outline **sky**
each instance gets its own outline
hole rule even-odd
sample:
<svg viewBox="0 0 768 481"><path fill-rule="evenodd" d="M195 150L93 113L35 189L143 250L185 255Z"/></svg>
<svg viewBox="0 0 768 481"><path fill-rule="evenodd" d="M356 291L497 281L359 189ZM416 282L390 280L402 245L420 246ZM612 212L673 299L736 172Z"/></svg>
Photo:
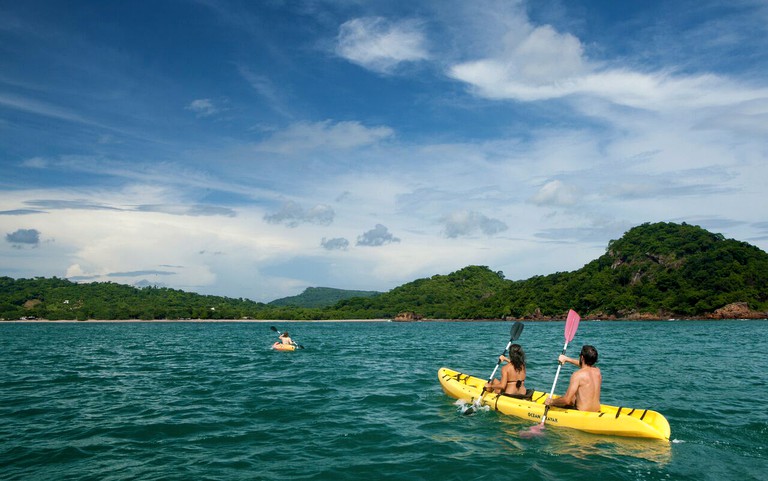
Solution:
<svg viewBox="0 0 768 481"><path fill-rule="evenodd" d="M446 274L470 265L483 265L513 280L576 270L605 253L609 241L646 222L685 222L768 250L768 3L762 0L700 0L615 2L602 0L461 1L292 0L0 1L0 275L15 278L47 277L161 287L264 302L298 294L308 287L386 291L416 279Z"/></svg>

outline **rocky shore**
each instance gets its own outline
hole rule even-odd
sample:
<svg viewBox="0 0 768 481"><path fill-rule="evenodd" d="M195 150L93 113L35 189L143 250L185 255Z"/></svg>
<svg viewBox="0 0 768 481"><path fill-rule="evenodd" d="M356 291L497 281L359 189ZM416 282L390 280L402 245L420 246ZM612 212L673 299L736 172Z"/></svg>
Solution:
<svg viewBox="0 0 768 481"><path fill-rule="evenodd" d="M618 320L682 320L705 319L717 320L734 319L768 319L768 312L751 310L746 302L735 302L709 313L698 316L683 316L666 312L653 313L639 312L630 312L620 316L597 313L582 315L582 320L603 320L607 321ZM428 319L414 312L401 312L392 320L396 322L439 321L461 321L482 320L486 321L490 319ZM508 316L498 321L562 321L566 316L543 316L539 310L530 316L518 317Z"/></svg>

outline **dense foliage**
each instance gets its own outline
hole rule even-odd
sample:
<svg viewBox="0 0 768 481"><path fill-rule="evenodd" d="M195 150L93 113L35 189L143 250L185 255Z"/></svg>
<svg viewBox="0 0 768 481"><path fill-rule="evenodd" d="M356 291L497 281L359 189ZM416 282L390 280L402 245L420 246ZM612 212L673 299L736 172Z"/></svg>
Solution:
<svg viewBox="0 0 768 481"><path fill-rule="evenodd" d="M370 297L381 294L381 292L375 291L347 290L323 287L308 287L300 295L283 298L272 301L267 304L270 306L287 306L311 308L331 306L342 300L358 297Z"/></svg>
<svg viewBox="0 0 768 481"><path fill-rule="evenodd" d="M448 275L436 275L430 278L420 279L403 285L381 295L365 299L351 299L340 302L330 309L339 318L392 318L400 312L411 311L428 318L445 319L501 318L498 308L484 306L483 301L496 297L509 287L509 281L504 280L503 273L490 271L487 267L469 266ZM369 317L369 313L376 314Z"/></svg>
<svg viewBox="0 0 768 481"><path fill-rule="evenodd" d="M112 283L77 284L57 278L15 279L0 277L0 320L25 318L68 319L315 319L391 318L401 312L410 311L426 318L464 319L488 319L510 317L562 316L571 307L585 316L610 316L623 317L644 313L659 317L691 317L706 314L733 302L745 302L754 310L768 311L768 254L749 244L733 240L688 224L656 223L634 227L620 239L609 242L605 254L576 271L564 272L517 281L505 280L502 272L495 272L483 266L469 266L450 274L415 280L382 294L360 291L365 295L346 299L355 292L324 288L309 289L302 295L266 304L246 300L194 294L172 289L152 287L138 288ZM329 296L341 296L341 300L332 305Z"/></svg>
<svg viewBox="0 0 768 481"><path fill-rule="evenodd" d="M538 306L544 315L559 314L572 307L584 313L622 316L642 312L664 316L696 316L711 312L732 302L746 302L752 309L765 310L768 306L768 254L747 243L724 239L722 235L710 233L698 227L685 224L658 223L641 225L630 230L620 239L609 243L606 253L577 271L537 277L513 284L504 294L502 303L514 315L527 315Z"/></svg>

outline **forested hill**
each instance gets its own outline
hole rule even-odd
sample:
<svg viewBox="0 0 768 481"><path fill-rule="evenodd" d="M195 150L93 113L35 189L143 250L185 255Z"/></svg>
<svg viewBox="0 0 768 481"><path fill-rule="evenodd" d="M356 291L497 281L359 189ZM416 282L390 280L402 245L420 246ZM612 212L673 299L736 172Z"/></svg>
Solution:
<svg viewBox="0 0 768 481"><path fill-rule="evenodd" d="M730 303L745 303L736 317L755 316L765 317L768 310L768 255L758 248L688 224L656 223L637 226L609 243L604 254L577 271L563 272L517 281L505 280L503 274L482 266L469 266L450 274L415 280L381 294L342 300L331 306L315 307L288 302L284 305L269 305L248 300L194 294L172 289L152 287L138 288L111 283L76 284L62 279L22 279L0 278L0 319L31 317L54 319L241 319L325 319L392 318L402 312L410 312L417 317L440 319L478 319L563 317L569 308L577 310L583 317L618 318L662 318L707 317Z"/></svg>
<svg viewBox="0 0 768 481"><path fill-rule="evenodd" d="M336 306L339 316L358 317L371 310L380 314L410 311L426 318L514 318L563 317L571 307L586 317L616 318L639 317L658 318L707 316L732 303L744 303L763 318L768 308L768 254L753 245L729 239L689 224L655 223L641 225L630 230L620 239L609 242L605 254L576 271L564 272L517 281L504 280L503 275L482 267L468 267L448 275L418 280L371 299L342 301Z"/></svg>
<svg viewBox="0 0 768 481"><path fill-rule="evenodd" d="M381 292L375 291L348 290L324 287L308 287L300 295L282 298L269 302L268 305L273 306L287 306L313 308L331 306L342 300L357 297L365 298L381 294Z"/></svg>

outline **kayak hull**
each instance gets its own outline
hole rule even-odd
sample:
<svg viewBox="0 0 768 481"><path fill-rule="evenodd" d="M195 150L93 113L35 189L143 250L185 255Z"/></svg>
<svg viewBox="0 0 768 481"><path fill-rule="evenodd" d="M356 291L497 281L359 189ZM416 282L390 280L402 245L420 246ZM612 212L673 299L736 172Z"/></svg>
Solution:
<svg viewBox="0 0 768 481"><path fill-rule="evenodd" d="M275 342L272 346L272 349L280 351L292 351L296 350L296 346L288 344L284 344L279 342Z"/></svg>
<svg viewBox="0 0 768 481"><path fill-rule="evenodd" d="M651 410L612 406L602 404L599 412L587 412L556 407L551 407L546 418L546 425L567 427L591 433L619 436L669 440L670 430L668 421L659 413ZM482 399L482 404L504 414L539 423L545 411L544 402L549 393L535 391L530 401L494 393L486 392ZM443 367L438 372L438 378L445 393L454 398L473 402L481 395L485 380Z"/></svg>

